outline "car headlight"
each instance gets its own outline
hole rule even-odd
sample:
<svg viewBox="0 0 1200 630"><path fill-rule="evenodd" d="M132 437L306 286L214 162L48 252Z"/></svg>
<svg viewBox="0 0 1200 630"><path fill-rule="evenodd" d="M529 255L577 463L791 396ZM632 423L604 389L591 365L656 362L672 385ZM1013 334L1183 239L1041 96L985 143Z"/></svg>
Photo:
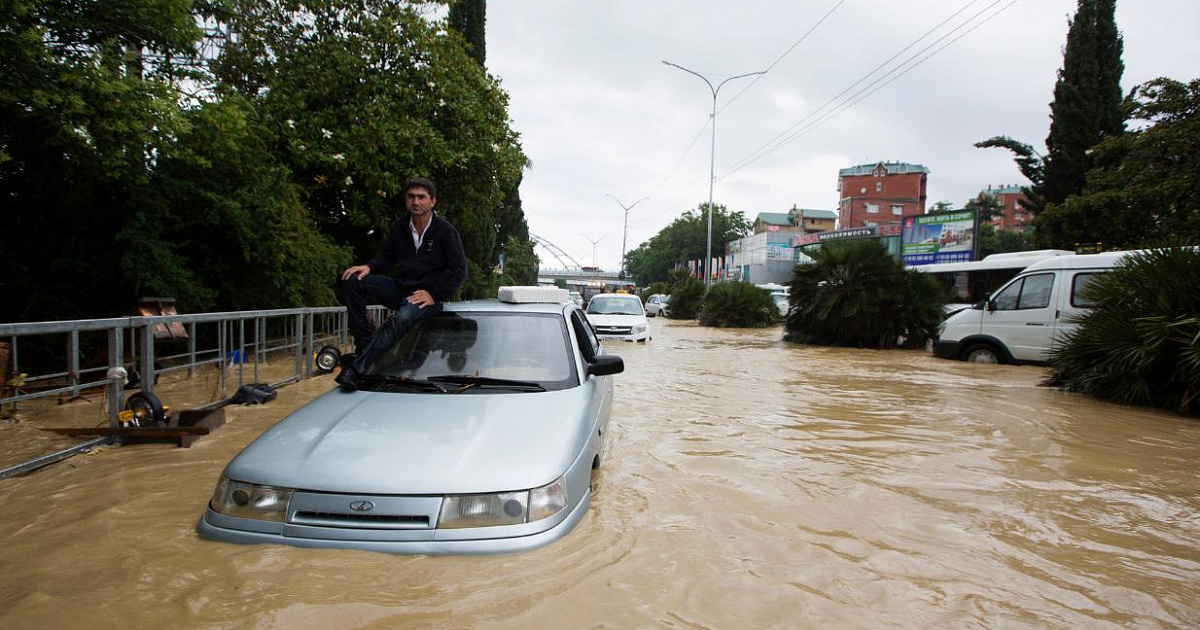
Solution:
<svg viewBox="0 0 1200 630"><path fill-rule="evenodd" d="M286 517L288 504L293 493L293 489L257 485L235 481L222 476L215 489L209 506L216 512L231 516L268 521L283 522Z"/></svg>
<svg viewBox="0 0 1200 630"><path fill-rule="evenodd" d="M560 478L545 486L527 491L462 495L446 495L443 500L438 520L438 528L467 528L522 524L551 517L566 506L567 496L565 484Z"/></svg>
<svg viewBox="0 0 1200 630"><path fill-rule="evenodd" d="M640 334L646 331L647 326L643 324L640 324L632 326L631 331L632 334Z"/></svg>

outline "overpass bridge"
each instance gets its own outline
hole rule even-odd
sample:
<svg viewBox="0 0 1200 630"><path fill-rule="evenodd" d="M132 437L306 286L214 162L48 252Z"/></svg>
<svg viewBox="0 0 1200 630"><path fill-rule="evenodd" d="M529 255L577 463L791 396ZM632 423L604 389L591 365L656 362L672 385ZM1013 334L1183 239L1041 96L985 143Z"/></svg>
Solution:
<svg viewBox="0 0 1200 630"><path fill-rule="evenodd" d="M538 284L553 284L557 280L563 280L570 287L578 289L585 287L606 287L610 289L620 288L633 283L632 278L619 279L619 272L614 271L574 269L568 268L560 269L540 267L538 271Z"/></svg>

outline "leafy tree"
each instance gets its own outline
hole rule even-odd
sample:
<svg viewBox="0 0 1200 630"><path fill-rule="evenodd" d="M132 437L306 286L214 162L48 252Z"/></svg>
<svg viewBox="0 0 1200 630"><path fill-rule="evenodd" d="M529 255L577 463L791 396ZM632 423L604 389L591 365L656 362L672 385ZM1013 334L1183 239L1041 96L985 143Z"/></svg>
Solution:
<svg viewBox="0 0 1200 630"><path fill-rule="evenodd" d="M469 277L461 293L468 298L491 294L498 279L491 274L502 242L496 236L497 217L507 192L514 190L526 160L508 123L506 93L466 51L462 36L422 17L418 5L383 0L233 0L238 3L232 28L240 37L228 46L216 67L217 76L252 101L278 135L276 151L290 171L313 218L336 243L349 246L359 261L376 255L391 222L404 212L399 194L404 182L414 175L428 176L439 185L437 211L459 228L468 257Z"/></svg>
<svg viewBox="0 0 1200 630"><path fill-rule="evenodd" d="M979 220L982 223L991 221L1001 216L1004 210L1003 205L995 195L984 192L975 198L968 201L964 207L967 210L973 210L978 212Z"/></svg>
<svg viewBox="0 0 1200 630"><path fill-rule="evenodd" d="M696 210L688 210L651 238L626 254L626 268L634 277L638 285L645 285L657 281L667 281L669 273L677 263L705 258L707 243L707 203L701 203ZM724 205L715 205L712 215L712 240L714 257L724 251L725 244L750 234L751 224L740 211L730 212ZM672 310L676 306L673 297Z"/></svg>
<svg viewBox="0 0 1200 630"><path fill-rule="evenodd" d="M954 204L952 202L945 200L934 203L928 210L929 213L952 211L956 209Z"/></svg>
<svg viewBox="0 0 1200 630"><path fill-rule="evenodd" d="M153 256L153 246L128 250L113 246L117 233L133 228L131 209L148 184L154 157L184 125L177 104L178 93L170 60L192 59L199 32L194 5L166 0L101 1L84 5L64 0L14 0L0 9L0 194L7 219L0 235L0 320L60 319L125 314L136 300L137 289L126 280L121 268L132 258Z"/></svg>
<svg viewBox="0 0 1200 630"><path fill-rule="evenodd" d="M992 224L980 224L978 234L979 242L978 255L981 259L993 254L1035 250L1032 236L1032 229L1021 232L1006 230L996 230Z"/></svg>
<svg viewBox="0 0 1200 630"><path fill-rule="evenodd" d="M1048 384L1123 404L1147 405L1171 410L1188 415L1200 415L1200 252L1194 246L1156 249L1129 255L1110 273L1100 274L1084 289L1083 296L1093 302L1095 307L1074 318L1077 328L1050 349L1049 363L1054 372L1048 380Z"/></svg>
<svg viewBox="0 0 1200 630"><path fill-rule="evenodd" d="M705 291L704 283L690 274L686 269L675 269L670 272L670 290L671 300L668 315L670 319L696 319L701 307Z"/></svg>
<svg viewBox="0 0 1200 630"><path fill-rule="evenodd" d="M760 328L776 324L779 319L779 310L769 292L748 282L725 282L712 285L704 297L698 316L700 325L717 327Z"/></svg>
<svg viewBox="0 0 1200 630"><path fill-rule="evenodd" d="M1076 242L1102 243L1109 249L1137 248L1175 238L1187 243L1200 243L1200 78L1185 84L1161 77L1135 88L1128 101L1131 120L1141 123L1138 129L1104 140L1093 149L1092 156L1097 165L1088 175L1088 182L1082 193L1069 199L1037 218L1037 229L1047 235L1041 240L1069 248Z"/></svg>
<svg viewBox="0 0 1200 630"><path fill-rule="evenodd" d="M936 279L922 272L906 269L888 253L886 247L874 238L829 242L812 253L813 263L795 266L790 293L790 310L786 325L788 341L810 344L877 348L922 347L934 336L942 320L947 295Z"/></svg>
<svg viewBox="0 0 1200 630"><path fill-rule="evenodd" d="M538 279L539 259L534 250L534 243L527 239L521 240L514 236L509 236L505 244L505 258L504 273L501 282L506 285L533 286L537 284Z"/></svg>
<svg viewBox="0 0 1200 630"><path fill-rule="evenodd" d="M485 66L486 56L486 0L453 0L450 5L447 19L449 26L463 35L469 47L468 52L481 66Z"/></svg>
<svg viewBox="0 0 1200 630"><path fill-rule="evenodd" d="M1124 69L1122 58L1123 43L1115 22L1115 0L1078 0L1077 11L1071 22L1064 51L1063 66L1059 71L1052 103L1050 132L1046 140L1047 153L1043 158L1029 145L1005 136L997 136L979 143L974 146L1006 148L1014 153L1018 167L1032 184L1023 190L1028 200L1023 204L1034 214L1039 215L1051 204L1059 204L1083 189L1087 172L1092 164L1087 151L1103 139L1120 135L1124 130L1120 81Z"/></svg>

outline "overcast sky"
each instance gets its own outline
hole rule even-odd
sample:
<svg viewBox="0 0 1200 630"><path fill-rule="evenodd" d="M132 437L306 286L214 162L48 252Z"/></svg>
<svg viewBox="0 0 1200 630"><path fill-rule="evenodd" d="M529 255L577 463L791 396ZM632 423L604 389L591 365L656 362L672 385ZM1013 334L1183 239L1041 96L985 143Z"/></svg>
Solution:
<svg viewBox="0 0 1200 630"><path fill-rule="evenodd" d="M609 194L627 205L649 196L629 212L627 250L632 250L685 211L708 199L711 92L700 78L660 63L664 59L707 76L714 85L734 75L770 69L766 75L732 80L720 90L717 103L714 201L753 218L760 212L784 212L794 206L836 210L838 169L878 161L904 161L929 167L928 205L943 199L960 205L988 185L1024 183L1007 151L975 149L972 143L1004 133L1042 149L1049 128L1049 104L1075 0L810 0L735 3L712 0L671 1L511 0L488 3L487 66L510 96L511 120L532 163L520 189L530 232L553 243L584 265L594 264L615 271L621 258L624 210ZM1124 37L1125 89L1162 75L1186 82L1200 75L1200 0L1120 0L1116 17ZM744 163L776 140L791 140L759 159ZM548 251L537 248L544 266L560 266Z"/></svg>

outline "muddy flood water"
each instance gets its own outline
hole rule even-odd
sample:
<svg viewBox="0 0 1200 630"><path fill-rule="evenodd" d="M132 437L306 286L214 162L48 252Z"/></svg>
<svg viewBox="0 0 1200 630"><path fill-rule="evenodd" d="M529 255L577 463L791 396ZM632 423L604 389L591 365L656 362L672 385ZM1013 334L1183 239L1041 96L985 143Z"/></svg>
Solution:
<svg viewBox="0 0 1200 630"><path fill-rule="evenodd" d="M722 331L658 319L650 345L614 345L627 367L617 378L607 458L596 477L592 508L572 534L540 550L515 556L429 557L200 541L194 529L224 465L247 443L294 408L334 385L329 375L284 388L270 405L228 408L228 423L188 449L154 444L104 448L0 484L0 628L1200 628L1200 423L1168 414L1111 405L1038 387L1044 369L939 361L922 352L849 350L793 346L780 341L781 329ZM59 439L36 429L39 423L99 422L99 411L86 406L0 426L0 463L10 463L60 447Z"/></svg>

